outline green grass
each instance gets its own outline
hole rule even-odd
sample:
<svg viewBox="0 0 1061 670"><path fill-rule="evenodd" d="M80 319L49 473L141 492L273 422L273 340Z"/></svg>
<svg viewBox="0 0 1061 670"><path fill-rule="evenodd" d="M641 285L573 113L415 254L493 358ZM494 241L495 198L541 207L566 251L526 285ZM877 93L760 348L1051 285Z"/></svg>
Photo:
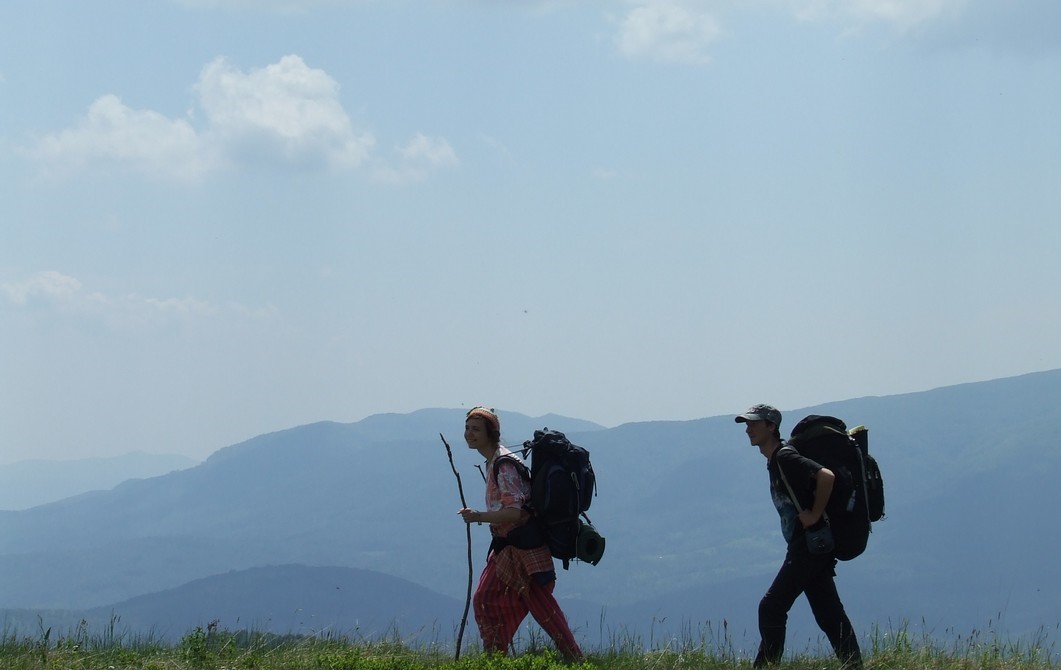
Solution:
<svg viewBox="0 0 1061 670"><path fill-rule="evenodd" d="M694 636L690 630L679 639L657 644L647 651L639 640L613 640L608 648L589 651L585 663L575 666L565 665L539 634L522 639L514 657L487 656L468 643L459 660L454 659L452 645L432 644L414 647L403 644L399 635L373 641L334 637L281 636L244 631L228 632L213 624L191 631L175 644L164 644L150 636L134 637L120 631L115 618L103 632L94 635L85 624L63 635L43 627L35 637L21 637L6 633L0 636L0 670L500 670L549 670L553 668L592 668L602 670L751 670L751 658L735 651L724 630L720 636L711 631ZM1044 629L1022 642L1008 642L989 632L974 631L968 635L953 635L947 644L910 634L905 624L897 629L875 629L863 642L866 670L1028 670L1059 668L1057 655ZM824 649L789 654L778 670L841 670L838 662Z"/></svg>

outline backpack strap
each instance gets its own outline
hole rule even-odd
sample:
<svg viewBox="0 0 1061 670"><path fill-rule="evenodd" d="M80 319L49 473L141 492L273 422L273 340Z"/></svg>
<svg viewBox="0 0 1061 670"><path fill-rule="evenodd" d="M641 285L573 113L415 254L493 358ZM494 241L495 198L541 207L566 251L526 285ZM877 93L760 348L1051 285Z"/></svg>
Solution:
<svg viewBox="0 0 1061 670"><path fill-rule="evenodd" d="M804 511L799 501L786 477L780 462L778 462L777 469L793 503L800 514ZM786 449L796 453L798 453L794 448L784 444L778 451L778 454Z"/></svg>
<svg viewBox="0 0 1061 670"><path fill-rule="evenodd" d="M526 465L512 455L505 454L495 458L492 469L496 484L500 467L503 462L509 462L513 464L521 476L526 481L531 481L530 473Z"/></svg>
<svg viewBox="0 0 1061 670"><path fill-rule="evenodd" d="M531 474L527 466L514 456L506 454L495 458L492 469L495 485L497 485L497 479L500 467L504 462L508 462L512 464L525 482L531 482ZM528 507L530 502L529 497L527 503L519 508L527 512L533 511Z"/></svg>

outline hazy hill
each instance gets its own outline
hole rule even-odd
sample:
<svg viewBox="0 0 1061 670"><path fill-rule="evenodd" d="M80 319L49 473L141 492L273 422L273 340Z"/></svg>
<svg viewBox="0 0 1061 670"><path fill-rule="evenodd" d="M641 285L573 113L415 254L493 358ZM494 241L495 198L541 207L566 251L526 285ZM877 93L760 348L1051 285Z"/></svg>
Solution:
<svg viewBox="0 0 1061 670"><path fill-rule="evenodd" d="M95 634L108 629L116 617L118 630L148 631L155 640L176 642L199 626L205 630L213 621L226 630L276 631L307 635L348 636L353 638L378 639L399 632L406 642L454 641L464 602L440 595L411 582L375 572L349 568L284 565L260 567L214 575L163 592L147 594L105 607L63 612L46 612L45 621L59 634L85 624ZM7 629L38 631L38 612L28 610L7 612L4 618ZM387 603L385 613L379 604Z"/></svg>
<svg viewBox="0 0 1061 670"><path fill-rule="evenodd" d="M447 432L470 492L483 490L471 454L462 440L464 410L424 410L405 416L379 415L354 424L320 423L264 435L218 451L197 467L155 478L125 482L110 491L89 493L24 511L0 513L0 571L15 578L0 581L0 606L54 609L94 607L177 586L207 575L270 564L337 565L377 570L433 586L446 582L456 566L423 559L439 546L451 545L461 557L464 533L455 511L460 507L455 481L438 432ZM544 422L560 430L602 429L588 422L552 416L534 419L506 413L505 434L529 434Z"/></svg>
<svg viewBox="0 0 1061 670"><path fill-rule="evenodd" d="M353 424L320 423L265 435L220 451L194 468L24 511L0 513L0 608L99 608L227 572L271 565L341 566L387 573L464 603L466 537L455 513L460 501L438 433L447 433L471 504L480 505L483 484L461 436L464 410L426 410L406 415L384 415ZM990 629L1020 632L1057 626L1061 570L1055 565L1061 542L1052 513L1061 461L1056 445L1061 432L1061 371L1050 372L895 396L861 398L785 412L784 433L805 413L831 413L870 427L871 447L885 471L889 518L877 525L867 555L838 567L839 585L854 621L864 631L909 623L929 634ZM580 634L597 641L624 630L643 639L726 622L732 634L753 636L756 604L784 554L777 519L766 491L764 461L729 415L692 421L637 423L606 429L559 418L533 419L501 411L508 443L517 443L542 424L564 430L592 453L600 488L589 514L609 542L604 561L596 567L577 565L561 575L558 590ZM803 605L793 615L793 635L814 633ZM476 572L486 551L486 528L474 528ZM380 619L386 621L390 600L380 600Z"/></svg>
<svg viewBox="0 0 1061 670"><path fill-rule="evenodd" d="M163 455L136 452L114 457L77 459L57 461L37 459L21 461L0 465L0 510L23 510L34 506L56 501L93 490L108 490L126 480L158 476L173 471L188 468L198 463L194 459L179 455Z"/></svg>

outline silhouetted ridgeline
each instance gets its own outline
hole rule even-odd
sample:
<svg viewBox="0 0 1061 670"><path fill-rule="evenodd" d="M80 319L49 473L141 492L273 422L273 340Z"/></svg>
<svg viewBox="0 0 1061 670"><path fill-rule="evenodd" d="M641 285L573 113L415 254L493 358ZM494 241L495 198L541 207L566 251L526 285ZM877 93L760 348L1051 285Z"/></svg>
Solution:
<svg viewBox="0 0 1061 670"><path fill-rule="evenodd" d="M29 460L0 465L0 510L21 510L59 500L93 490L107 490L129 479L151 477L196 465L197 461L186 456L149 454L141 452L135 452L114 457L57 461L47 460Z"/></svg>
<svg viewBox="0 0 1061 670"><path fill-rule="evenodd" d="M353 424L319 423L261 436L219 451L196 467L31 509L0 514L0 607L9 609L6 622L37 621L31 610L71 610L71 617L120 615L124 624L183 634L195 620L284 632L318 630L364 633L394 623L451 640L463 606L467 578L466 549L456 485L438 433L447 434L473 506L483 497L475 456L462 443L463 409L374 416ZM856 627L910 627L941 634L989 628L1013 635L1058 625L1061 596L1061 538L1054 516L1055 484L1061 472L1061 370L888 397L867 397L785 412L784 432L807 413L830 413L870 428L871 448L885 473L889 517L876 525L867 554L838 568L838 584ZM611 429L564 417L531 418L501 410L507 444L517 444L543 425L562 430L591 451L600 487L589 515L608 541L608 551L598 567L577 564L561 574L558 590L579 635L592 644L622 633L648 639L726 625L739 644L753 644L756 606L784 554L778 523L766 490L765 463L729 415L690 421L628 424ZM817 634L804 604L794 609L792 645ZM473 527L476 577L486 551L487 529ZM735 400L734 413L769 397Z"/></svg>

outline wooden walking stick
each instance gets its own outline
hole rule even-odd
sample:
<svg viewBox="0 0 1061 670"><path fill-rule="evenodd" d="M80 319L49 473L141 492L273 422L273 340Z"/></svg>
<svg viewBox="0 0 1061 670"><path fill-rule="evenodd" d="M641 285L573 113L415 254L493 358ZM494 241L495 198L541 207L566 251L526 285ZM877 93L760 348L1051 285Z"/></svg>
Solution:
<svg viewBox="0 0 1061 670"><path fill-rule="evenodd" d="M463 636L467 621L471 601L473 574L471 531L470 524L466 524L468 575L466 600L456 642L455 660L459 660L460 656ZM455 467L451 448L441 432L440 437L445 446L451 468L457 481L462 508L467 508L460 475Z"/></svg>

